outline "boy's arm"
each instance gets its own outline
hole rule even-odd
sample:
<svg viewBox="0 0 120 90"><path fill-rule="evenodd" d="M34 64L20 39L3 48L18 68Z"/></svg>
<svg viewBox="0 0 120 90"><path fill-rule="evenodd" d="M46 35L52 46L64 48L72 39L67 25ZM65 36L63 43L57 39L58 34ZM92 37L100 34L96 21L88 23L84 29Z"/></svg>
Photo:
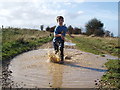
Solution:
<svg viewBox="0 0 120 90"><path fill-rule="evenodd" d="M53 36L56 37L60 37L64 40L65 40L64 36L61 34L57 34Z"/></svg>
<svg viewBox="0 0 120 90"><path fill-rule="evenodd" d="M70 37L74 38L70 33L68 30L67 35L68 33Z"/></svg>
<svg viewBox="0 0 120 90"><path fill-rule="evenodd" d="M54 37L61 37L61 34L54 34Z"/></svg>

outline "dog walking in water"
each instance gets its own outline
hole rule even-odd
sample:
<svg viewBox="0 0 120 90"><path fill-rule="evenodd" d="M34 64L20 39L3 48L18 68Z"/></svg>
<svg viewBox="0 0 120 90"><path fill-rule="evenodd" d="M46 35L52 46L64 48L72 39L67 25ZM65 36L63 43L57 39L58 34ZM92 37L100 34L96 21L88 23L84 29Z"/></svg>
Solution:
<svg viewBox="0 0 120 90"><path fill-rule="evenodd" d="M58 63L63 64L64 62L64 44L66 33L70 34L68 35L73 38L73 35L72 37L66 26L63 25L64 20L63 16L57 16L57 20L58 26L57 25L54 31L54 35L53 44L55 52L56 55L59 51L60 49L60 62Z"/></svg>

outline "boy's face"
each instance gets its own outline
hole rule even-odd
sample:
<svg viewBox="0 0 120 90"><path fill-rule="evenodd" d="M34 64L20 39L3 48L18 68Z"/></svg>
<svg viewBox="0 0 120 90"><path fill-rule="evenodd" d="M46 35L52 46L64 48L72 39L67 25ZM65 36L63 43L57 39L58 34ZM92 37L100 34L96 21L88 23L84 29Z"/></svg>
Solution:
<svg viewBox="0 0 120 90"><path fill-rule="evenodd" d="M59 25L63 25L64 20L62 19L58 19L58 21Z"/></svg>

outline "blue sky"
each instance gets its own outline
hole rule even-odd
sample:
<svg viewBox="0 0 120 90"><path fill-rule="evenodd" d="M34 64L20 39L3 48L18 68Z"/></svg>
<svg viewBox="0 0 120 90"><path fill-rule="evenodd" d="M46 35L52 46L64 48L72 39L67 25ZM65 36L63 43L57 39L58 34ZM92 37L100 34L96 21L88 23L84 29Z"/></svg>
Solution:
<svg viewBox="0 0 120 90"><path fill-rule="evenodd" d="M96 18L100 20L104 23L104 27L106 30L110 30L112 32L116 35L118 34L118 3L116 2L86 2L82 3L78 4L80 3L71 3L76 6L72 7L70 12L74 13L78 11L84 11L79 16L77 20L79 20L77 25L79 25L79 24L83 26L84 28L85 23L89 20L95 17ZM66 7L67 11L69 8L70 7ZM71 19L74 21L72 18ZM76 23L76 20L75 21Z"/></svg>
<svg viewBox="0 0 120 90"><path fill-rule="evenodd" d="M104 22L104 28L114 33L115 36L119 35L118 34L118 2L89 2L85 0L75 0L72 2L69 0L57 0L53 2L54 1L42 0L34 0L27 2L29 1L22 1L22 0L18 2L14 1L10 2L5 2L5 0L1 2L0 3L0 25L8 26L19 27L34 28L39 29L39 27L42 23L46 28L49 24L49 26L53 26L56 25L56 16L60 15L64 16L65 20L65 24L68 26L71 25L74 27L80 27L85 28L85 25L90 19L95 18L102 21L103 24Z"/></svg>

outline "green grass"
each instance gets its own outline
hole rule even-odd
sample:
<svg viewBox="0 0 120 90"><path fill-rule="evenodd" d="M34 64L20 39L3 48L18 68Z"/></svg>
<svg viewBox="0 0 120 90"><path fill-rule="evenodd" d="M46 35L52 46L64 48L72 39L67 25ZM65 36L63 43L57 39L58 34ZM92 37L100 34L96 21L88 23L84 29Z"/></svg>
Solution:
<svg viewBox="0 0 120 90"><path fill-rule="evenodd" d="M4 61L9 60L16 56L17 55L27 51L35 49L43 44L48 42L52 40L53 37L49 37L49 35L50 33L43 31L34 30L24 29L11 28L7 28L2 30L3 31L2 36L3 36L2 39L2 60Z"/></svg>
<svg viewBox="0 0 120 90"><path fill-rule="evenodd" d="M108 54L108 53L115 56L118 56L118 48L115 47L118 47L118 38L109 38L105 37L107 38L99 37L90 37L83 35L79 35L81 36L74 36L76 37L72 39L71 38L72 42L76 43L77 48L83 51L89 52L92 53L103 56L103 54ZM66 37L69 38L70 40L70 37Z"/></svg>
<svg viewBox="0 0 120 90"><path fill-rule="evenodd" d="M108 83L104 87L107 87L108 88L109 87L119 88L120 89L120 60L109 60L108 62L105 63L106 67L108 68L108 72L106 72L106 74L102 76L102 79L104 83L103 84L106 82ZM108 84L109 83L109 84Z"/></svg>

